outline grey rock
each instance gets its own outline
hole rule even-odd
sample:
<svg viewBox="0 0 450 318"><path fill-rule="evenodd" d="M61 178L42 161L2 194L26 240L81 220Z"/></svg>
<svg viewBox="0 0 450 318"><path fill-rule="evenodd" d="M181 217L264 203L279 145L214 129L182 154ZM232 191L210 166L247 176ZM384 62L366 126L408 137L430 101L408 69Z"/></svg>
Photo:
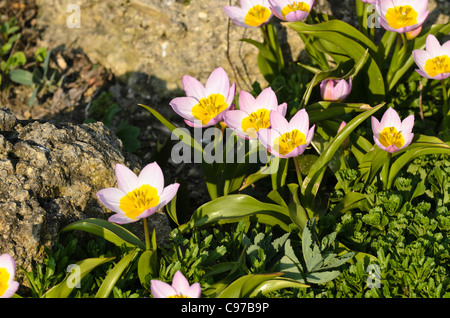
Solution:
<svg viewBox="0 0 450 318"><path fill-rule="evenodd" d="M65 226L75 221L91 217L106 219L113 213L100 203L95 194L101 189L117 186L114 171L115 163L121 163L138 173L142 165L138 158L123 151L121 142L103 123L81 124L17 120L9 110L2 108L0 112L0 193L0 253L10 253L19 265L29 272L35 262L42 262L44 255L44 247L52 248L57 240L60 230ZM150 232L155 229L159 243L169 236L170 228L167 217L159 212L149 218ZM133 232L143 239L143 226L141 222L136 222L129 226Z"/></svg>

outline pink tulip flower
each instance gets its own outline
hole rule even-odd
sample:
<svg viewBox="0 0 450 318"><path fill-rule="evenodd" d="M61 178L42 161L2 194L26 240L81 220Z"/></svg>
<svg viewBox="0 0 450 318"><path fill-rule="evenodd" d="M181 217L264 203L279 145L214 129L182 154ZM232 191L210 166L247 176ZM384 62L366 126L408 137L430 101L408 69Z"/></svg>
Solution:
<svg viewBox="0 0 450 318"><path fill-rule="evenodd" d="M183 275L180 271L177 271L173 277L172 286L166 283L158 280L151 280L151 291L154 298L200 298L201 292L201 287L199 283L195 283L190 286L187 279Z"/></svg>
<svg viewBox="0 0 450 318"><path fill-rule="evenodd" d="M371 118L375 144L381 149L391 153L396 152L410 145L414 136L412 130L414 123L414 115L411 115L402 121L401 120L397 112L392 108L388 108L382 117L381 122L379 122L373 115Z"/></svg>
<svg viewBox="0 0 450 318"><path fill-rule="evenodd" d="M263 129L258 132L258 138L262 145L272 154L281 158L286 158L295 157L301 155L310 144L314 135L315 124L309 129L309 117L304 108L296 113L292 119L288 122L288 120L278 112L271 112L270 116L271 128Z"/></svg>
<svg viewBox="0 0 450 318"><path fill-rule="evenodd" d="M124 165L116 164L115 171L118 188L107 188L97 192L98 199L108 208L116 213L109 218L108 221L120 224L125 224L137 221L140 219L145 218L153 214L159 209L171 201L178 191L179 183L174 183L164 188L164 179L162 171L158 164L155 162L149 164L143 168L138 176Z"/></svg>
<svg viewBox="0 0 450 318"><path fill-rule="evenodd" d="M16 281L14 279L16 268L16 264L14 258L10 255L5 253L5 254L0 255L0 298L10 298L15 294L19 287L19 283Z"/></svg>
<svg viewBox="0 0 450 318"><path fill-rule="evenodd" d="M287 108L287 104L285 103L278 105L277 97L273 90L270 87L265 89L255 99L250 93L242 90L239 95L239 110L228 110L224 116L224 120L228 127L234 130L241 138L248 139L257 139L257 131L270 127L270 115L271 111L277 111L283 116L285 116Z"/></svg>
<svg viewBox="0 0 450 318"><path fill-rule="evenodd" d="M214 125L223 120L223 115L232 105L235 96L236 86L234 82L230 87L228 75L223 68L218 67L210 75L204 87L199 81L192 77L187 75L183 76L182 83L187 97L178 97L171 100L170 105L176 113L185 119L186 124L192 127L206 127Z"/></svg>
<svg viewBox="0 0 450 318"><path fill-rule="evenodd" d="M413 51L413 57L419 69L415 70L422 76L429 79L442 80L450 77L450 40L445 43L441 46L435 35L429 34L426 40L426 50L420 50L418 49Z"/></svg>
<svg viewBox="0 0 450 318"><path fill-rule="evenodd" d="M282 20L291 22L300 21L306 19L310 12L314 4L315 0L296 1L290 0L269 0L272 10L273 14Z"/></svg>
<svg viewBox="0 0 450 318"><path fill-rule="evenodd" d="M376 10L379 15L379 20L382 27L391 32L403 33L411 31L416 29L422 25L428 17L429 13L427 9L428 4L428 0L376 0Z"/></svg>
<svg viewBox="0 0 450 318"><path fill-rule="evenodd" d="M268 0L240 0L241 7L233 6L225 6L224 9L225 12L229 17L236 25L248 28L255 28L259 27L268 23L272 16L272 12L269 5Z"/></svg>

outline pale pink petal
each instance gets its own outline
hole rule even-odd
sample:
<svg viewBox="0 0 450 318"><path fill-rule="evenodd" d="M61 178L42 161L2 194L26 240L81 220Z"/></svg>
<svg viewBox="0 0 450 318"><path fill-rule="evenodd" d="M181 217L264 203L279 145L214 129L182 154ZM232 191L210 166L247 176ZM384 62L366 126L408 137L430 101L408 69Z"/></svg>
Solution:
<svg viewBox="0 0 450 318"><path fill-rule="evenodd" d="M396 128L397 132L401 130L401 120L397 112L391 107L389 107L384 114L381 120L380 125L381 129L383 129L386 127L392 127Z"/></svg>
<svg viewBox="0 0 450 318"><path fill-rule="evenodd" d="M138 177L138 186L143 186L141 185L147 184L151 186L156 188L159 195L161 195L162 192L164 188L164 178L162 170L156 162L152 162L154 163L147 164L141 171Z"/></svg>
<svg viewBox="0 0 450 318"><path fill-rule="evenodd" d="M120 164L116 164L115 167L115 173L118 186L118 188L126 193L133 191L137 186L138 182L138 178L137 178L136 174L127 167L124 165Z"/></svg>
<svg viewBox="0 0 450 318"><path fill-rule="evenodd" d="M297 10L292 12L291 12L286 15L285 20L291 22L302 21L308 17L309 13L310 12L300 11L302 10Z"/></svg>
<svg viewBox="0 0 450 318"><path fill-rule="evenodd" d="M412 132L412 129L414 125L414 115L410 115L402 121L402 130L401 128L402 134L408 134Z"/></svg>
<svg viewBox="0 0 450 318"><path fill-rule="evenodd" d="M427 36L426 43L426 50L431 56L432 57L440 56L441 51L441 47L440 43L434 35L430 34Z"/></svg>
<svg viewBox="0 0 450 318"><path fill-rule="evenodd" d="M262 129L257 132L258 138L261 144L270 152L275 154L279 156L278 152L273 149L273 143L276 138L280 137L280 133L273 129Z"/></svg>
<svg viewBox="0 0 450 318"><path fill-rule="evenodd" d="M296 129L303 133L306 136L308 132L309 128L309 116L305 109L302 109L296 113L292 118L289 123L289 127L288 131L292 131L292 130Z"/></svg>
<svg viewBox="0 0 450 318"><path fill-rule="evenodd" d="M287 103L283 103L279 105L278 105L276 109L276 111L282 115L282 116L286 116L287 108Z"/></svg>
<svg viewBox="0 0 450 318"><path fill-rule="evenodd" d="M381 125L377 118L376 118L372 116L371 119L371 121L372 131L375 137L378 138L381 131Z"/></svg>
<svg viewBox="0 0 450 318"><path fill-rule="evenodd" d="M10 278L8 282L8 283L12 282L13 278L15 274L16 267L16 263L14 259L10 254L5 253L1 255L0 256L0 268L5 268L8 272L10 274Z"/></svg>
<svg viewBox="0 0 450 318"><path fill-rule="evenodd" d="M226 101L229 106L229 109L234 108L234 100L236 92L236 83L233 82L228 92L228 96L226 96Z"/></svg>
<svg viewBox="0 0 450 318"><path fill-rule="evenodd" d="M12 281L14 282L9 283L9 285L7 289L5 290L4 294L0 296L0 298L10 298L15 294L19 287L19 283L16 281Z"/></svg>
<svg viewBox="0 0 450 318"><path fill-rule="evenodd" d="M109 217L108 220L109 222L119 224L126 224L136 222L137 220L138 219L134 220L125 216L126 215L122 212L123 213L117 213Z"/></svg>
<svg viewBox="0 0 450 318"><path fill-rule="evenodd" d="M168 298L168 297L177 295L177 293L175 289L170 285L164 282L157 280L151 280L151 291L154 298Z"/></svg>
<svg viewBox="0 0 450 318"><path fill-rule="evenodd" d="M222 67L218 67L212 72L207 81L205 87L207 96L214 94L220 93L221 94L226 98L228 96L230 87L229 79L227 74L223 68Z"/></svg>
<svg viewBox="0 0 450 318"><path fill-rule="evenodd" d="M291 131L289 124L287 120L284 116L277 112L273 110L270 114L270 121L272 129L277 131L281 134L282 134L286 132Z"/></svg>
<svg viewBox="0 0 450 318"><path fill-rule="evenodd" d="M314 136L315 127L315 123L309 130L307 135L306 138L306 146L310 146L309 145L311 142Z"/></svg>
<svg viewBox="0 0 450 318"><path fill-rule="evenodd" d="M135 218L138 219L143 219L148 217L152 215L157 212L159 206L155 207L153 207L148 209L144 211L139 215ZM134 219L133 221L135 221Z"/></svg>
<svg viewBox="0 0 450 318"><path fill-rule="evenodd" d="M160 201L157 207L158 209L164 206L170 202L174 197L176 195L179 188L180 184L176 183L172 184L171 184L164 188L164 189L160 195Z"/></svg>
<svg viewBox="0 0 450 318"><path fill-rule="evenodd" d="M192 114L192 108L196 105L197 105L199 101L196 98L192 97L179 97L172 99L169 104L176 113L180 116L187 120L191 121L195 120L195 119Z"/></svg>
<svg viewBox="0 0 450 318"><path fill-rule="evenodd" d="M233 110L226 112L224 115L224 120L227 126L234 130L241 132L242 132L242 123L243 119L249 116L249 114L242 110Z"/></svg>
<svg viewBox="0 0 450 318"><path fill-rule="evenodd" d="M186 295L187 296L191 298L200 298L201 294L201 285L198 283L193 283L189 288Z"/></svg>
<svg viewBox="0 0 450 318"><path fill-rule="evenodd" d="M250 114L256 111L257 111L258 107L257 108L256 100L251 93L241 90L239 94L239 108L240 110L245 112L248 114Z"/></svg>
<svg viewBox="0 0 450 318"><path fill-rule="evenodd" d="M187 295L190 286L188 281L182 273L178 270L174 275L172 283L172 286L176 291L178 295Z"/></svg>
<svg viewBox="0 0 450 318"><path fill-rule="evenodd" d="M274 91L269 87L268 87L261 92L256 99L256 104L259 109L263 108L265 109L272 110L276 110L278 106L277 96L276 95Z"/></svg>
<svg viewBox="0 0 450 318"><path fill-rule="evenodd" d="M120 208L120 201L122 197L126 195L127 194L123 191L119 189L115 188L107 188L99 191L96 194L101 203L107 207L109 209L114 212L120 213L124 213L123 212Z"/></svg>
<svg viewBox="0 0 450 318"><path fill-rule="evenodd" d="M422 76L429 79L433 79L433 78L429 76L426 72L420 69L418 69L414 70Z"/></svg>
<svg viewBox="0 0 450 318"><path fill-rule="evenodd" d="M407 133L403 134L403 135L405 142L403 147L401 148L404 148L410 145L414 137L414 134L412 133Z"/></svg>
<svg viewBox="0 0 450 318"><path fill-rule="evenodd" d="M188 75L184 75L182 78L182 82L184 90L185 90L186 96L191 97L193 97L199 100L202 98L207 97L205 87L196 79Z"/></svg>
<svg viewBox="0 0 450 318"><path fill-rule="evenodd" d="M412 55L413 53L413 57L416 64L421 70L424 70L425 65L426 61L432 58L433 58L430 54L430 53L424 50L419 50L413 50Z"/></svg>

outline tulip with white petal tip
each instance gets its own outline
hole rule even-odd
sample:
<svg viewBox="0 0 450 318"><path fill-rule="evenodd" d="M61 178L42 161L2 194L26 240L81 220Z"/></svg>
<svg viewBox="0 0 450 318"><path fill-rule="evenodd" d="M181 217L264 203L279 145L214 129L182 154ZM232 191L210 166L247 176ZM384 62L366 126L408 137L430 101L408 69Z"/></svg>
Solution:
<svg viewBox="0 0 450 318"><path fill-rule="evenodd" d="M173 277L172 286L166 283L158 280L151 280L151 291L154 298L200 298L201 292L201 287L199 283L195 283L190 286L188 281L180 271L177 271Z"/></svg>
<svg viewBox="0 0 450 318"><path fill-rule="evenodd" d="M0 255L0 298L11 298L16 292L18 290L19 284L16 280L15 282L14 279L16 268L16 264L14 258L10 255L5 253L5 254Z"/></svg>
<svg viewBox="0 0 450 318"><path fill-rule="evenodd" d="M212 71L204 87L197 79L187 75L183 76L182 81L186 96L184 97L178 97L171 100L170 105L176 113L185 119L186 124L192 127L206 127L216 125L223 120L223 115L232 105L235 96L236 86L234 82L230 87L228 75L222 67L220 67Z"/></svg>
<svg viewBox="0 0 450 318"><path fill-rule="evenodd" d="M100 190L97 194L98 199L108 208L116 213L109 218L108 221L119 224L125 224L138 221L151 215L171 201L178 191L179 184L175 183L164 187L164 179L162 171L158 164L155 162L149 164L142 169L138 176L126 166L120 164L116 164L115 171L118 188L108 188Z"/></svg>
<svg viewBox="0 0 450 318"><path fill-rule="evenodd" d="M275 16L282 20L290 22L301 21L306 19L310 12L314 4L315 0L294 1L292 0L269 0L273 12Z"/></svg>
<svg viewBox="0 0 450 318"><path fill-rule="evenodd" d="M315 124L309 129L309 117L305 109L302 109L295 114L289 122L284 116L277 112L271 112L270 116L271 128L265 129L258 131L258 138L262 145L272 154L278 157L283 158L297 157L302 154L312 141L314 134Z"/></svg>
<svg viewBox="0 0 450 318"><path fill-rule="evenodd" d="M416 69L416 72L422 76L429 79L442 80L450 77L450 41L448 41L441 46L440 43L434 35L428 34L426 41L426 49L422 50L418 49L413 51L413 57L419 69Z"/></svg>
<svg viewBox="0 0 450 318"><path fill-rule="evenodd" d="M264 25L268 23L272 16L272 12L269 5L268 0L240 0L241 7L233 6L225 6L224 9L225 12L234 23L239 26L250 28L256 28Z"/></svg>
<svg viewBox="0 0 450 318"><path fill-rule="evenodd" d="M285 116L287 108L287 104L285 103L278 105L277 97L273 90L270 87L265 89L255 98L247 91L241 91L239 95L239 110L229 110L224 116L224 120L228 127L234 130L241 138L248 139L257 139L257 131L270 127L270 113L273 111L277 111L283 116Z"/></svg>
<svg viewBox="0 0 450 318"><path fill-rule="evenodd" d="M428 4L428 0L376 0L376 10L379 16L379 20L382 27L388 31L400 33L404 33L412 31L423 25L429 14L427 8Z"/></svg>
<svg viewBox="0 0 450 318"><path fill-rule="evenodd" d="M389 107L382 117L381 121L378 121L375 117L371 117L374 142L379 148L390 153L394 153L408 146L412 142L414 135L412 131L414 123L414 115L410 115L402 121L401 120L398 114L394 109Z"/></svg>

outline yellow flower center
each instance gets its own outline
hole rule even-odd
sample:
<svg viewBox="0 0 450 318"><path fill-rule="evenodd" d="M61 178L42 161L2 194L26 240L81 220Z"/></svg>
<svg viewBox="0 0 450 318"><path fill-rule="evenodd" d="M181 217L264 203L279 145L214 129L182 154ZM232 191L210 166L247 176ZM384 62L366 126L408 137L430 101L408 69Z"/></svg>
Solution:
<svg viewBox="0 0 450 318"><path fill-rule="evenodd" d="M390 27L395 29L399 29L407 26L411 26L417 24L417 20L418 14L412 7L408 5L402 6L397 6L393 8L389 8L386 13L385 17Z"/></svg>
<svg viewBox="0 0 450 318"><path fill-rule="evenodd" d="M177 295L173 295L166 297L169 298L191 298L185 295L183 295L175 294Z"/></svg>
<svg viewBox="0 0 450 318"><path fill-rule="evenodd" d="M396 128L392 127L385 127L379 135L378 141L385 147L387 148L392 145L393 145L398 148L404 147L403 146L405 142L405 141L401 133L396 130Z"/></svg>
<svg viewBox="0 0 450 318"><path fill-rule="evenodd" d="M4 268L0 268L0 296L1 296L5 293L9 286L8 284L10 277L10 273Z"/></svg>
<svg viewBox="0 0 450 318"><path fill-rule="evenodd" d="M450 60L449 56L445 55L437 57L435 57L426 61L424 68L428 75L432 77L436 76L443 73L450 73Z"/></svg>
<svg viewBox="0 0 450 318"><path fill-rule="evenodd" d="M221 94L212 94L207 97L200 99L199 103L192 108L192 113L195 118L201 121L204 126L223 111L227 109L228 105L225 100L225 97Z"/></svg>
<svg viewBox="0 0 450 318"><path fill-rule="evenodd" d="M248 25L253 27L257 27L264 23L269 19L271 15L271 11L267 8L263 6L259 5L257 5L251 8L250 8L245 17L244 23Z"/></svg>
<svg viewBox="0 0 450 318"><path fill-rule="evenodd" d="M265 109L261 109L254 112L253 112L247 117L243 119L241 127L244 132L249 136L253 138L256 138L256 132L260 130L261 129L268 128L270 125L270 110Z"/></svg>
<svg viewBox="0 0 450 318"><path fill-rule="evenodd" d="M281 13L284 18L290 13L292 12L299 11L309 12L310 10L310 9L309 5L304 2L296 2L294 1L292 5L290 4L289 4L282 9Z"/></svg>
<svg viewBox="0 0 450 318"><path fill-rule="evenodd" d="M125 214L129 218L134 219L147 210L158 205L160 199L158 194L157 189L147 184L144 184L121 198L119 207Z"/></svg>
<svg viewBox="0 0 450 318"><path fill-rule="evenodd" d="M301 145L306 144L306 139L304 134L296 129L295 129L290 132L287 132L275 139L274 144L274 150L278 152L278 153L282 155L286 155L291 152L296 148Z"/></svg>

